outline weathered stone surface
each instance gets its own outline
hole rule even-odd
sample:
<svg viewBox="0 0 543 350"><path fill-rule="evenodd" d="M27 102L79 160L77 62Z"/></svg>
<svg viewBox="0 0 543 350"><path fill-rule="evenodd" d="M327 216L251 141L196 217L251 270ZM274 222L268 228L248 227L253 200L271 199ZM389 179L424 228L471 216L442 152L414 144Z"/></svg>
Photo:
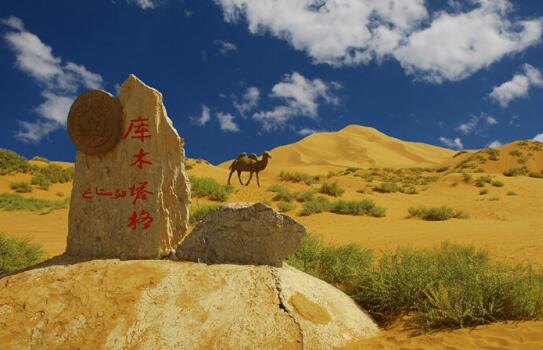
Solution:
<svg viewBox="0 0 543 350"><path fill-rule="evenodd" d="M314 350L335 349L376 334L378 327L346 295L323 282L292 268L275 268L267 266L214 265L151 260L137 261L101 260L77 263L59 260L52 266L45 266L0 279L0 342L2 349L85 349L194 350L299 349Z"/></svg>
<svg viewBox="0 0 543 350"><path fill-rule="evenodd" d="M211 264L229 263L280 266L285 258L294 253L306 233L304 226L288 216L280 214L268 206L261 203L232 203L222 207L209 215L202 222L197 225L181 244L177 251L177 257L181 260L196 261Z"/></svg>
<svg viewBox="0 0 543 350"><path fill-rule="evenodd" d="M132 259L139 258L158 258L173 253L186 233L190 193L189 182L184 170L184 156L183 143L168 117L162 101L162 95L131 75L122 85L118 98L123 114L122 137L115 147L105 154L89 154L82 152L77 153L74 182L71 198L67 253L76 256ZM109 111L98 106L86 110Z"/></svg>

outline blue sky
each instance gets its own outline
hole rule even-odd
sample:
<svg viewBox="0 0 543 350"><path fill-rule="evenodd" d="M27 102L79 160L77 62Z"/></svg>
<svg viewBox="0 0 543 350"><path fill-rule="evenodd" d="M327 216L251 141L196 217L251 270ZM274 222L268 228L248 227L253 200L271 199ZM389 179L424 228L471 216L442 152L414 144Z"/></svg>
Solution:
<svg viewBox="0 0 543 350"><path fill-rule="evenodd" d="M459 149L479 148L520 139L543 139L543 1L469 0L117 0L74 1L61 0L5 0L0 3L0 118L0 147L12 149L28 157L41 155L51 159L73 161L76 152L65 130L67 112L74 98L85 90L98 88L114 93L131 72L162 92L169 115L186 143L187 155L217 163L234 157L242 151L257 152L294 142L314 131L336 131L350 124L371 126L393 137Z"/></svg>

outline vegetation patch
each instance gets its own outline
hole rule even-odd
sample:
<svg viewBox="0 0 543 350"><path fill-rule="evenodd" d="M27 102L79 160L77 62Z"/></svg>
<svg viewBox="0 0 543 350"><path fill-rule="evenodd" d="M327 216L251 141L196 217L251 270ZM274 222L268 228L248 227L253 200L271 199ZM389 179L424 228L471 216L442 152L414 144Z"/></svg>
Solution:
<svg viewBox="0 0 543 350"><path fill-rule="evenodd" d="M189 224L193 225L203 220L211 213L220 208L220 205L197 205L199 206L191 207L191 209L189 219Z"/></svg>
<svg viewBox="0 0 543 350"><path fill-rule="evenodd" d="M191 176L189 178L191 185L191 195L197 198L206 197L210 199L210 200L223 202L227 200L233 189L230 185L222 185L212 178L198 177Z"/></svg>
<svg viewBox="0 0 543 350"><path fill-rule="evenodd" d="M367 215L377 217L384 217L386 214L386 209L382 207L377 206L372 200L368 199L364 199L359 201L350 201L340 200L332 203L330 207L329 211L333 213L345 215Z"/></svg>
<svg viewBox="0 0 543 350"><path fill-rule="evenodd" d="M272 200L275 201L279 201L290 202L296 197L296 193L293 193L289 192L287 188L281 185L276 184L269 187L268 191L276 193Z"/></svg>
<svg viewBox="0 0 543 350"><path fill-rule="evenodd" d="M337 181L335 181L332 183L325 181L322 185L319 191L321 193L336 197L338 197L342 195L345 191L345 190L340 187Z"/></svg>
<svg viewBox="0 0 543 350"><path fill-rule="evenodd" d="M281 201L277 203L277 206L280 212L288 212L292 210L296 207L294 203L285 201Z"/></svg>
<svg viewBox="0 0 543 350"><path fill-rule="evenodd" d="M514 196L519 195L517 193L513 191L511 191L507 192L507 195L510 196Z"/></svg>
<svg viewBox="0 0 543 350"><path fill-rule="evenodd" d="M539 179L543 178L543 172L537 172L533 171L529 173L529 176L533 178L541 178Z"/></svg>
<svg viewBox="0 0 543 350"><path fill-rule="evenodd" d="M451 208L446 206L436 207L429 207L420 206L416 207L411 207L408 209L409 217L418 217L428 221L442 221L447 220L452 218L461 219L466 219L469 217L464 211L455 210Z"/></svg>
<svg viewBox="0 0 543 350"><path fill-rule="evenodd" d="M509 320L523 320L543 318L543 274L529 266L515 266L491 263L487 252L467 246L444 242L439 248L420 250L402 248L384 253L377 261L371 251L355 245L337 246L326 245L318 238L308 234L294 255L287 260L289 264L338 287L350 296L377 321L383 325L406 313L414 312L420 328L427 330L464 327Z"/></svg>
<svg viewBox="0 0 543 350"><path fill-rule="evenodd" d="M316 190L310 190L301 193L297 193L296 196L296 200L299 202L305 202L313 200L316 192Z"/></svg>
<svg viewBox="0 0 543 350"><path fill-rule="evenodd" d="M374 187L373 190L378 192L381 193L395 193L399 191L400 190L399 186L392 182L384 182Z"/></svg>
<svg viewBox="0 0 543 350"><path fill-rule="evenodd" d="M489 190L487 189L483 189L478 193L481 195L485 195L489 193Z"/></svg>
<svg viewBox="0 0 543 350"><path fill-rule="evenodd" d="M492 186L497 187L503 187L504 185L505 184L501 181L497 180L494 180L491 182Z"/></svg>
<svg viewBox="0 0 543 350"><path fill-rule="evenodd" d="M291 182L298 183L302 182L306 184L307 185L315 184L319 182L319 178L317 176L313 176L305 173L299 172L293 172L281 171L279 176L281 180Z"/></svg>
<svg viewBox="0 0 543 350"><path fill-rule="evenodd" d="M30 183L23 181L16 181L10 183L10 188L16 192L19 193L28 193L32 192L32 187Z"/></svg>
<svg viewBox="0 0 543 350"><path fill-rule="evenodd" d="M62 201L58 200L48 200L32 198L26 198L21 196L21 195L9 193L0 193L0 210L7 211L43 211L43 214L47 214L53 210L65 208L68 208L69 202L69 197Z"/></svg>
<svg viewBox="0 0 543 350"><path fill-rule="evenodd" d="M522 175L526 175L528 172L526 168L522 167L523 168L510 168L503 172L503 175L510 177L518 176Z"/></svg>
<svg viewBox="0 0 543 350"><path fill-rule="evenodd" d="M300 215L305 216L316 214L328 211L331 205L330 201L326 198L322 196L316 196L316 197L309 201L303 203L303 209Z"/></svg>
<svg viewBox="0 0 543 350"><path fill-rule="evenodd" d="M43 260L45 256L44 252L39 245L31 243L28 240L15 237L8 237L3 233L0 232L0 276L4 274L20 270L37 263Z"/></svg>

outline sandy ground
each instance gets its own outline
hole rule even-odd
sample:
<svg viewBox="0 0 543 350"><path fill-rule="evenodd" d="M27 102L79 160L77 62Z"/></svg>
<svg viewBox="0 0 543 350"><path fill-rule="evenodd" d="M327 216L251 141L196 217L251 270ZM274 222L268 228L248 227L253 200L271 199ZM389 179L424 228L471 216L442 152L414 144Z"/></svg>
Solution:
<svg viewBox="0 0 543 350"><path fill-rule="evenodd" d="M338 244L355 243L378 252L402 246L418 248L434 247L445 241L469 244L488 250L493 260L514 263L531 263L543 269L543 180L525 176L506 177L501 174L503 168L518 164L509 154L511 147L505 146L500 164L482 164L493 178L504 183L503 187L486 186L489 194L479 195L481 188L462 182L461 174L450 174L423 188L416 195L379 193L361 194L357 190L378 184L379 180L371 183L351 174L331 177L329 181L337 181L346 191L340 199L355 199L370 198L387 209L387 217L381 218L348 216L325 213L302 217L298 215L303 206L299 203L289 214L306 225L309 231L323 237L325 241ZM414 336L408 321L399 321L378 337L359 344L356 348L373 349L543 349L543 322L500 323L481 327ZM272 199L274 194L266 190L270 185L280 183L292 191L307 191L311 186L281 182L278 176L280 170L300 170L315 174L326 174L331 170L352 165L348 157L318 161L314 147L320 143L314 134L312 139L293 148L273 149L269 168L261 174L261 188L254 182L248 187L240 186L235 174L231 180L235 190L228 201L264 201L276 206ZM328 132L322 142L328 149L326 158L332 154L349 154L340 148L355 144L357 148L374 147L366 154L379 154L379 145L384 148L380 153L386 155L387 164L379 165L374 157L365 155L366 165L386 166L395 162L394 154L398 155L396 161L404 166L429 166L440 162L452 164L451 158L454 152L418 144L404 144L370 129L356 130L341 134L340 140L329 139ZM25 236L42 245L49 256L59 255L65 249L67 229L67 210L58 210L46 215L24 212L0 212L0 231L19 236ZM471 218L465 220L455 219L439 222L431 222L407 218L408 207L417 205L434 206L446 205L467 212ZM228 177L228 161L218 167L192 160L189 175L211 177L224 184ZM24 196L57 199L70 195L70 184L55 185L48 191L38 191ZM9 183L15 180L30 180L28 175L0 176L0 192L10 192ZM529 165L543 170L542 152L536 154ZM193 198L193 206L209 203L206 199ZM414 157L415 153L422 154L421 159ZM475 178L485 174L473 174ZM508 195L512 190L517 195ZM243 173L244 182L248 175Z"/></svg>

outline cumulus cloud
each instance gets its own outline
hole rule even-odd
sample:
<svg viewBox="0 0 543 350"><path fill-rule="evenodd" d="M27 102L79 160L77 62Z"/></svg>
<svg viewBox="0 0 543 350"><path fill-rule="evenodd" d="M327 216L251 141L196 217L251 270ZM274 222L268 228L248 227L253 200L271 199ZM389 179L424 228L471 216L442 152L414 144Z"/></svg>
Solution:
<svg viewBox="0 0 543 350"><path fill-rule="evenodd" d="M216 47L220 55L228 55L228 54L237 50L237 46L234 44L230 42L223 40L214 40L213 43Z"/></svg>
<svg viewBox="0 0 543 350"><path fill-rule="evenodd" d="M536 68L526 63L523 67L523 72L515 75L511 80L495 87L489 95L492 100L498 103L503 108L507 107L513 100L520 98L528 97L529 91L532 87L539 87L543 86L543 80L541 72Z"/></svg>
<svg viewBox="0 0 543 350"><path fill-rule="evenodd" d="M302 136L306 136L311 135L315 133L322 132L326 132L326 130L320 130L308 128L303 128L299 130L298 131L297 133Z"/></svg>
<svg viewBox="0 0 543 350"><path fill-rule="evenodd" d="M61 127L65 126L68 112L77 91L82 88L91 89L101 89L103 81L101 75L92 72L82 65L71 62L63 63L61 58L53 55L51 47L43 43L38 36L26 30L23 22L19 17L11 16L1 21L11 29L3 36L9 47L15 52L16 58L15 66L30 77L43 88L42 95L45 101L33 110L40 118L33 122L19 122L22 129L16 132L15 136L22 141L33 142L38 142L45 136Z"/></svg>
<svg viewBox="0 0 543 350"><path fill-rule="evenodd" d="M242 97L238 100L234 99L233 105L243 118L247 114L245 113L249 112L257 107L259 102L260 96L260 90L256 87L252 86L248 87Z"/></svg>
<svg viewBox="0 0 543 350"><path fill-rule="evenodd" d="M307 117L314 120L318 119L318 109L321 102L329 104L336 104L340 101L333 91L341 87L336 83L327 83L319 79L310 80L296 72L284 76L283 80L275 85L272 89L270 96L280 100L281 104L268 111L260 111L253 114L253 119L260 123L264 131L271 131L285 127L292 118L299 117Z"/></svg>
<svg viewBox="0 0 543 350"><path fill-rule="evenodd" d="M503 143L498 140L494 140L494 141L488 144L487 147L490 148L495 148L499 147L503 145Z"/></svg>
<svg viewBox="0 0 543 350"><path fill-rule="evenodd" d="M153 9L157 7L158 5L158 1L156 0L125 0L130 4L134 4L144 10Z"/></svg>
<svg viewBox="0 0 543 350"><path fill-rule="evenodd" d="M543 133L536 135L534 138L535 141L542 142L543 144Z"/></svg>
<svg viewBox="0 0 543 350"><path fill-rule="evenodd" d="M196 124L200 126L203 126L207 124L210 120L211 119L210 110L206 105L202 105L201 109L201 113L199 116L195 117L191 117L191 120Z"/></svg>
<svg viewBox="0 0 543 350"><path fill-rule="evenodd" d="M393 58L399 61L403 68L418 79L434 83L461 80L486 67L508 55L518 53L539 42L543 31L543 18L524 20L511 19L514 8L508 0L471 0L472 7L464 10L458 6L451 6L453 12L440 11L430 15L424 0L266 0L253 1L247 0L214 0L223 10L225 21L238 23L242 18L246 20L249 31L255 34L267 33L288 41L295 49L303 51L316 63L327 63L335 66L367 64L374 60L380 61L386 58Z"/></svg>
<svg viewBox="0 0 543 350"><path fill-rule="evenodd" d="M440 141L447 147L449 148L456 149L460 150L464 148L463 144L460 138L455 138L454 140L449 138L444 137L440 137Z"/></svg>
<svg viewBox="0 0 543 350"><path fill-rule="evenodd" d="M234 117L232 114L219 112L218 114L217 112L217 117L219 121L221 129L221 130L229 132L239 132L240 130L238 126L234 121Z"/></svg>
<svg viewBox="0 0 543 350"><path fill-rule="evenodd" d="M459 125L456 129L465 134L469 134L474 132L480 134L489 126L495 125L498 123L497 119L492 116L487 115L483 113L482 114L473 116L466 122Z"/></svg>

